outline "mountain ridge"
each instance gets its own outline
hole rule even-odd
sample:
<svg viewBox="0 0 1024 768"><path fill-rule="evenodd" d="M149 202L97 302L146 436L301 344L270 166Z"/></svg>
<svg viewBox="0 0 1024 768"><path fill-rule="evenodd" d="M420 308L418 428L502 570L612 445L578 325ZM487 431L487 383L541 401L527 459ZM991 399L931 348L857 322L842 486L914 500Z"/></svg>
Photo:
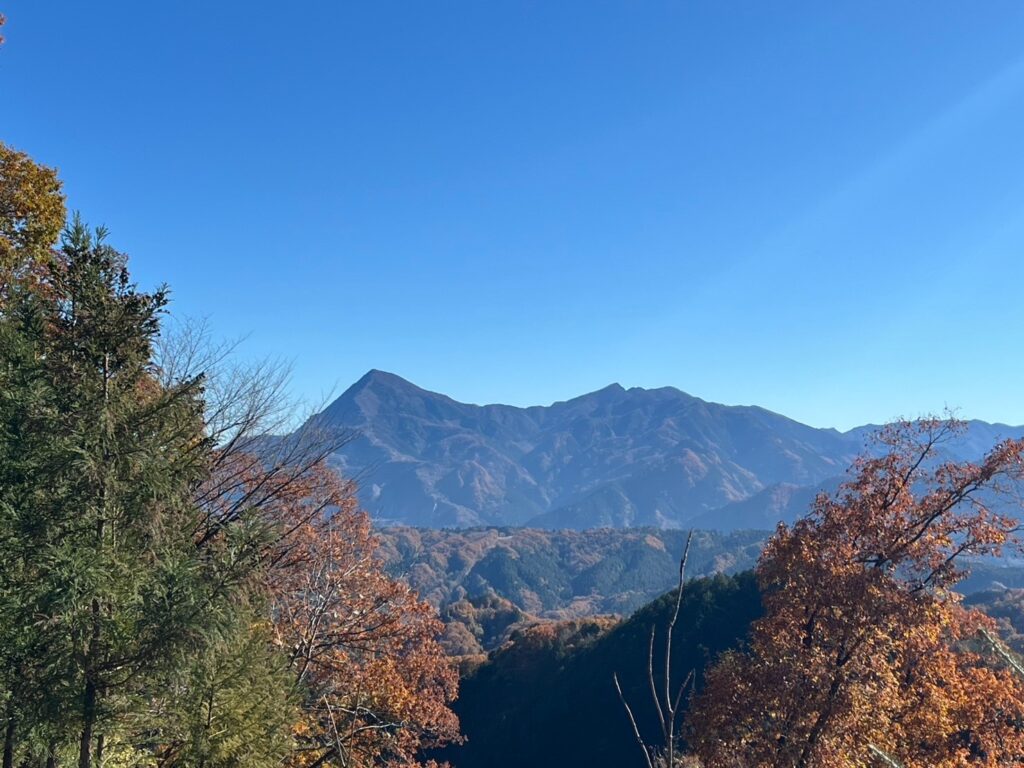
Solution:
<svg viewBox="0 0 1024 768"><path fill-rule="evenodd" d="M351 432L355 437L329 459L346 476L361 478L360 501L378 523L441 527L500 525L570 528L649 526L668 528L698 524L728 530L772 523L771 515L794 516L794 509L823 485L832 486L863 448L870 424L846 431L812 427L759 406L724 405L704 400L674 387L624 388L618 383L546 406L462 403L444 394L426 390L393 373L373 368L311 420L312 425ZM974 422L952 452L960 458L975 458L983 444L991 445L995 435L1023 436L1024 428ZM773 487L802 489L771 492Z"/></svg>

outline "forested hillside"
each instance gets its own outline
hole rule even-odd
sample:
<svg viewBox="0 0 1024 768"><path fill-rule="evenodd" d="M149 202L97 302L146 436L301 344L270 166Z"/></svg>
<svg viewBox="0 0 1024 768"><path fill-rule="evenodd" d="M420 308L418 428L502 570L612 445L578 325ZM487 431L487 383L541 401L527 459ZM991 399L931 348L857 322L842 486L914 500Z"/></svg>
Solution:
<svg viewBox="0 0 1024 768"><path fill-rule="evenodd" d="M625 695L635 703L642 735L654 741L658 728L646 677L649 630L655 625L660 642L675 606L674 590L643 607L627 620L613 624L601 619L579 619L540 625L522 630L483 664L465 675L456 707L468 742L442 753L457 768L512 768L526 765L589 768L602 765L643 768L644 763L615 690L612 675L618 673ZM761 611L760 595L752 572L729 576L721 576L689 582L684 590L680 620L673 637L674 687L693 669L701 685L703 669L723 651L739 643Z"/></svg>
<svg viewBox="0 0 1024 768"><path fill-rule="evenodd" d="M679 557L687 535L684 531L653 529L566 531L502 528L443 530L391 527L380 529L381 553L390 573L408 581L421 596L439 608L448 625L445 643L452 652L460 654L478 653L495 647L512 627L536 619L576 618L601 614L628 615L676 583ZM712 531L696 532L690 554L690 574L696 576L729 573L753 567L769 532L745 531L726 534Z"/></svg>

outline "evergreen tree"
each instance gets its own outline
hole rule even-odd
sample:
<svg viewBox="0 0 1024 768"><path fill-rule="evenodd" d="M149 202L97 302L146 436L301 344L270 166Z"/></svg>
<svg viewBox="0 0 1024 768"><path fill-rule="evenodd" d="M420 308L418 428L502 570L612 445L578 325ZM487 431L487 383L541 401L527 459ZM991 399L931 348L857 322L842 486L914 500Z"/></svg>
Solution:
<svg viewBox="0 0 1024 768"><path fill-rule="evenodd" d="M53 481L64 460L64 434L52 430L55 423L55 401L45 367L47 348L44 303L39 281L45 270L47 248L57 240L51 219L63 217L63 199L52 171L35 166L23 155L0 145L0 242L4 260L0 270L0 563L0 696L4 768L12 767L16 743L40 736L40 724L57 720L54 694L64 687L63 669L53 663L55 653L67 639L57 626L40 618L48 615L45 589L45 561L38 555L48 533L55 495ZM45 212L45 222L38 221L38 212Z"/></svg>
<svg viewBox="0 0 1024 768"><path fill-rule="evenodd" d="M141 293L130 283L123 257L103 242L103 232L90 233L77 218L65 234L60 256L50 274L54 299L46 304L51 337L46 357L46 378L53 384L56 413L50 434L66 435L67 458L53 484L56 504L44 553L50 575L52 611L70 640L67 678L78 700L74 708L79 731L78 764L88 768L118 714L131 710L145 676L169 661L180 645L197 642L205 606L203 578L211 566L191 542L192 491L203 480L205 440L202 433L200 380L192 380L170 390L157 386L150 361L153 341L166 300L166 292Z"/></svg>
<svg viewBox="0 0 1024 768"><path fill-rule="evenodd" d="M0 733L4 768L56 768L59 764L223 768L252 768L346 760L358 751L368 763L412 761L418 748L456 736L456 721L447 706L455 691L455 672L436 644L437 616L405 587L386 578L376 560L368 521L352 507L351 489L323 467L336 440L309 429L301 440L268 441L268 420L278 416L283 381L273 366L218 382L209 401L193 349L177 358L155 351L167 302L166 289L143 293L131 282L124 257L75 217L54 249L53 218L64 214L57 176L0 147L0 563ZM304 661L316 674L298 674L301 628L281 613L316 606L323 633ZM352 704L342 739L332 725L337 708Z"/></svg>
<svg viewBox="0 0 1024 768"><path fill-rule="evenodd" d="M280 765L292 748L291 728L298 719L293 681L285 657L272 647L266 604L255 595L253 600L243 599L228 607L228 613L215 629L207 634L205 645L198 652L184 655L155 686L158 691L175 690L180 695L160 698L153 712L150 743L130 745L130 753L154 755L161 766L268 768Z"/></svg>

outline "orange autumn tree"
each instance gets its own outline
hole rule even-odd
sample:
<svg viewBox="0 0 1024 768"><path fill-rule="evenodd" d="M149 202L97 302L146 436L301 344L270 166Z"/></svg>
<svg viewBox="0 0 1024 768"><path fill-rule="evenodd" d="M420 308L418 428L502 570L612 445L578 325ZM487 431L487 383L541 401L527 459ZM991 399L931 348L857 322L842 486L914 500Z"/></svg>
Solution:
<svg viewBox="0 0 1024 768"><path fill-rule="evenodd" d="M437 642L442 626L434 610L403 583L388 576L375 553L377 544L368 517L357 507L354 482L344 480L327 466L327 458L354 436L310 421L290 438L267 438L291 430L297 411L287 397L288 368L272 361L241 367L232 361L233 345L213 343L204 325L187 323L165 338L159 353L160 369L169 381L190 379L198 369L206 374L207 434L214 445L208 480L197 491L195 501L203 513L194 534L198 547L229 551L235 560L257 560L254 602L266 609L274 655L281 658L290 678L292 695L277 703L276 711L289 716L295 711L284 766L412 766L419 751L459 739L458 720L449 706L457 694L457 669ZM223 711L201 724L192 740L211 741L219 731L216 720L230 722L235 710L245 711L248 694L235 688L216 693L217 682L201 681L200 699L220 701ZM262 625L254 633L262 638Z"/></svg>
<svg viewBox="0 0 1024 768"><path fill-rule="evenodd" d="M357 508L352 488L321 462L276 494L278 522L283 533L270 561L269 582L276 643L287 655L299 689L301 720L295 729L296 746L289 766L414 766L420 751L459 739L458 719L448 706L457 694L457 670L437 641L443 628L433 608L419 599L407 585L389 577L375 554L376 544L367 515Z"/></svg>
<svg viewBox="0 0 1024 768"><path fill-rule="evenodd" d="M854 466L853 477L833 496L820 495L808 516L789 527L781 525L762 556L757 570L766 613L754 626L747 648L723 656L708 674L705 689L691 710L691 744L706 768L731 767L825 768L898 764L908 768L1016 765L1024 753L1024 684L977 636L994 625L985 615L964 608L953 589L963 577L963 556L998 554L1017 528L1017 521L995 507L997 498L1021 479L1023 443L1012 440L998 445L978 464L943 460L942 445L965 427L944 419L895 424L878 434L885 455L863 458Z"/></svg>

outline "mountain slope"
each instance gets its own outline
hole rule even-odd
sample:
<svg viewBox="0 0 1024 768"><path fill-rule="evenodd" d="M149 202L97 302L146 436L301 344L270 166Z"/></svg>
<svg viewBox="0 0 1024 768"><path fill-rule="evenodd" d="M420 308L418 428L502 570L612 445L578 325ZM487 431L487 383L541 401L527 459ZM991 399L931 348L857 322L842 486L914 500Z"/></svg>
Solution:
<svg viewBox="0 0 1024 768"><path fill-rule="evenodd" d="M503 647L490 654L487 661L464 677L455 707L468 740L464 745L447 748L440 756L457 768L501 768L517 766L558 766L562 768L590 768L594 766L643 766L643 760L612 682L613 672L618 675L627 698L633 704L641 733L655 743L657 728L645 676L650 627L658 627L659 641L674 608L674 590L643 607L627 620L612 626L603 618L539 624L517 631ZM737 646L761 611L760 595L752 572L692 581L686 584L678 626L673 636L673 688L692 669L699 687L707 664L725 650Z"/></svg>
<svg viewBox="0 0 1024 768"><path fill-rule="evenodd" d="M479 600L496 595L514 607L539 618L558 619L610 613L626 614L670 588L678 577L678 560L687 537L684 531L655 529L552 531L517 528L476 528L457 530L420 529L394 526L379 529L380 556L390 573L407 581L423 597L443 611L462 599ZM690 575L701 576L747 569L755 564L768 533L764 531L740 531L729 533L698 531L694 534L688 565Z"/></svg>
<svg viewBox="0 0 1024 768"><path fill-rule="evenodd" d="M361 504L380 522L433 527L465 527L479 525L527 525L546 528L626 527L631 526L681 527L700 519L701 526L729 529L745 525L719 523L714 511L760 497L767 506L730 512L720 520L771 522L771 504L783 503L766 490L776 486L809 489L793 496L801 501L824 482L841 475L862 447L868 427L846 433L813 428L758 407L718 405L669 387L649 390L615 385L552 406L523 408L501 405L472 406L420 388L393 374L371 370L311 422L317 426L355 431L359 436L331 458L336 467L360 481ZM970 453L1005 427L977 424L962 448Z"/></svg>

